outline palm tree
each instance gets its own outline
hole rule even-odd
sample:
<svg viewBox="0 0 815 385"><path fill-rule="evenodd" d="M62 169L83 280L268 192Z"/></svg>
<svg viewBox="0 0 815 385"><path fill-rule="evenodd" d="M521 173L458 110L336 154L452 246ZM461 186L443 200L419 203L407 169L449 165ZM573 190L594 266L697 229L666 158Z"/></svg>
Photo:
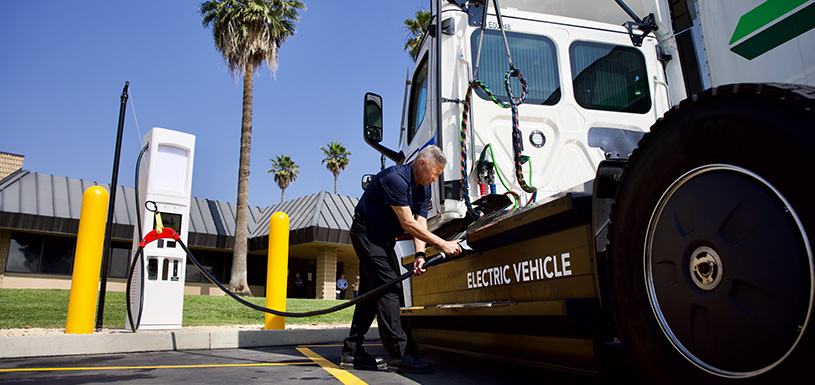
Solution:
<svg viewBox="0 0 815 385"><path fill-rule="evenodd" d="M281 203L284 203L284 194L285 190L291 182L294 182L299 174L299 167L288 155L282 155L270 160L272 164L272 169L267 170L267 174L273 172L275 181L281 189Z"/></svg>
<svg viewBox="0 0 815 385"><path fill-rule="evenodd" d="M340 142L332 142L327 144L328 149L321 147L320 148L324 153L325 157L321 163L326 165L327 169L333 173L334 177L334 194L337 194L337 180L340 173L343 170L347 167L350 161L348 157L352 154L345 149Z"/></svg>
<svg viewBox="0 0 815 385"><path fill-rule="evenodd" d="M405 26L409 35L406 43L404 49L408 51L413 60L416 61L418 56L420 47L428 28L431 18L431 12L419 10L415 15L416 19L411 19L409 18L404 21Z"/></svg>
<svg viewBox="0 0 815 385"><path fill-rule="evenodd" d="M223 56L231 73L236 77L243 76L243 106L238 181L235 240L229 286L230 290L241 295L251 295L247 281L247 267L246 262L248 229L247 225L248 207L248 189L250 170L250 160L253 96L253 75L265 61L273 75L276 71L278 60L278 47L295 33L295 24L299 18L298 10L305 9L305 5L300 1L272 0L215 0L202 3L199 10L203 19L201 24L205 27L211 26L216 48Z"/></svg>

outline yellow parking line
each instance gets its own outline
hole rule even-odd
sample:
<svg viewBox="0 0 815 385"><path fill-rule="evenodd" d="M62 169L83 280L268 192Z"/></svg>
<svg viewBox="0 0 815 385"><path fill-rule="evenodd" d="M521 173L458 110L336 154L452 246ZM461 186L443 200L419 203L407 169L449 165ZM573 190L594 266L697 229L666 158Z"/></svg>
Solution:
<svg viewBox="0 0 815 385"><path fill-rule="evenodd" d="M100 367L69 367L61 368L57 367L47 368L26 368L0 369L0 373L5 372L17 372L40 371L77 371L100 370L128 370L151 369L168 369L191 368L209 368L232 367L251 367L274 366L303 365L311 365L316 362L311 361L307 362L268 363L234 364L212 364L190 365L172 365L150 366L122 366Z"/></svg>
<svg viewBox="0 0 815 385"><path fill-rule="evenodd" d="M325 347L341 347L344 345L342 344L303 344L297 346L302 347L307 347L305 348L318 347L322 348ZM381 346L383 345L379 344L370 343L369 344L365 344L361 345L364 347Z"/></svg>
<svg viewBox="0 0 815 385"><path fill-rule="evenodd" d="M297 347L298 352L299 351L314 362L321 366L325 370L344 384L349 385L355 384L366 385L368 384L349 372L343 369L307 348L303 347Z"/></svg>

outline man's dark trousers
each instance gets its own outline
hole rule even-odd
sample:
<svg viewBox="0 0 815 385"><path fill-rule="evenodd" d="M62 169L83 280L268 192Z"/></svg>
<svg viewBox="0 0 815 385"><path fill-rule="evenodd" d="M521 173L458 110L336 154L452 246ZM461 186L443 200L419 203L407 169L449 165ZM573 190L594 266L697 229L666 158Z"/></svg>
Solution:
<svg viewBox="0 0 815 385"><path fill-rule="evenodd" d="M391 359L402 359L407 345L407 337L402 327L399 312L401 300L402 286L400 282L378 295L357 304L354 313L350 333L344 343L343 352L349 352L353 354L360 348L375 316L378 316L378 327L381 340ZM360 284L360 296L399 277L399 267L394 250L395 239L379 235L375 230L369 229L361 219L355 218L351 228L351 240L360 262L360 274L362 278Z"/></svg>

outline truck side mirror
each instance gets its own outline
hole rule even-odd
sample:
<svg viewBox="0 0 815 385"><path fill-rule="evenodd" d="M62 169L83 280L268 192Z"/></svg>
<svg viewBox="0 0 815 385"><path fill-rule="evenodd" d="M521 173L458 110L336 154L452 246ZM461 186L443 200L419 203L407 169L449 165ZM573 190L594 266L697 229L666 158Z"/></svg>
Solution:
<svg viewBox="0 0 815 385"><path fill-rule="evenodd" d="M376 94L370 92L365 94L365 98L363 119L364 139L370 146L388 158L392 160L397 164L401 164L405 161L405 156L403 152L396 152L380 144L383 136L383 126L382 97Z"/></svg>
<svg viewBox="0 0 815 385"><path fill-rule="evenodd" d="M382 124L383 117L382 110L382 97L373 93L366 93L365 97L364 116L364 134L365 140L370 144L382 142L382 135L383 131Z"/></svg>

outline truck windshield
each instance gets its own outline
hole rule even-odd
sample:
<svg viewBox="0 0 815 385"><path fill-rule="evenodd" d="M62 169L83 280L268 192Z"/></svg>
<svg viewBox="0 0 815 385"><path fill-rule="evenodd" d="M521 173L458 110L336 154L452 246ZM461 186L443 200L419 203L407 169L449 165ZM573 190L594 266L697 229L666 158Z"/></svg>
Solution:
<svg viewBox="0 0 815 385"><path fill-rule="evenodd" d="M579 105L586 109L638 113L647 113L651 107L651 101L644 58L641 52L636 48L591 42L579 42L573 43L570 47L570 59L575 98Z"/></svg>
<svg viewBox="0 0 815 385"><path fill-rule="evenodd" d="M560 99L560 88L555 46L552 40L544 36L523 34L514 32L506 32L514 65L518 68L528 83L529 95L524 103L532 104L555 105ZM509 68L509 63L500 30L485 30L483 39L481 56L477 75L479 79L487 85L498 99L504 102L508 102L504 85L504 77ZM473 57L473 64L476 61L480 32L476 31L471 37ZM522 87L517 78L512 78L510 82L515 98L519 99L522 94ZM488 96L478 88L476 92L483 100L489 100Z"/></svg>

